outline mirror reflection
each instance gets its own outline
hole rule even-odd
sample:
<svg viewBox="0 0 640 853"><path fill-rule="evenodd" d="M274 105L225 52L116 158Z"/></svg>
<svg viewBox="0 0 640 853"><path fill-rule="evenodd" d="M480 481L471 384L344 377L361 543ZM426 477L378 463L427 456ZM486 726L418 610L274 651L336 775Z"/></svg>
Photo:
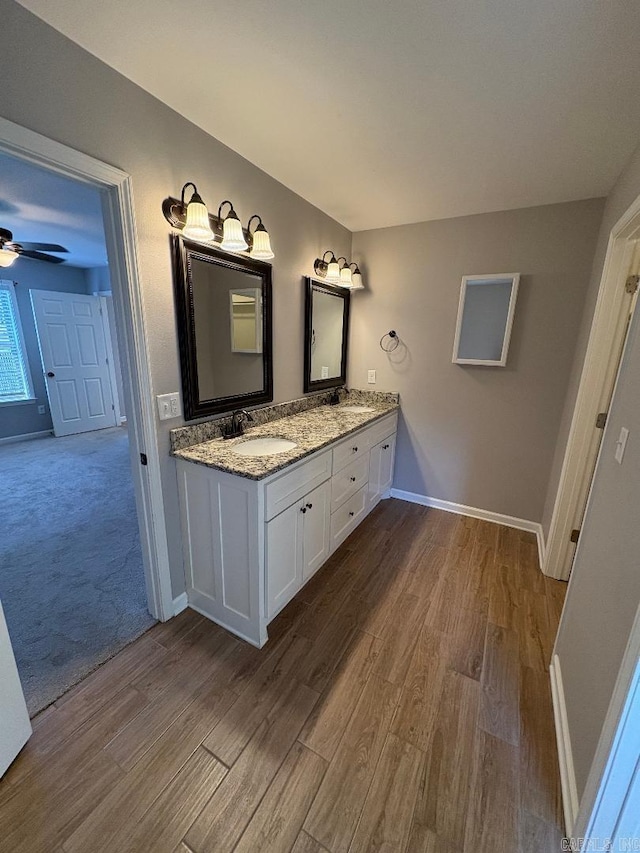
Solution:
<svg viewBox="0 0 640 853"><path fill-rule="evenodd" d="M349 292L345 289L307 279L305 346L305 391L334 387L346 383L346 364L349 306Z"/></svg>
<svg viewBox="0 0 640 853"><path fill-rule="evenodd" d="M247 258L231 258L214 250L176 237L176 289L179 311L179 332L186 419L272 400L270 317L270 266Z"/></svg>

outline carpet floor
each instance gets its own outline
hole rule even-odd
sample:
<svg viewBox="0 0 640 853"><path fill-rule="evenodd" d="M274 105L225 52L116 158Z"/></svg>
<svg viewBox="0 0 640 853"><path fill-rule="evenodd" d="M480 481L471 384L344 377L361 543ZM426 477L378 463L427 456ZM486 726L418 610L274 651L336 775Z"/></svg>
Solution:
<svg viewBox="0 0 640 853"><path fill-rule="evenodd" d="M128 438L125 428L113 428L69 437L42 439L0 446L0 515L2 531L0 538L0 594L30 714L34 715L155 623L147 608L141 551L129 457Z"/></svg>

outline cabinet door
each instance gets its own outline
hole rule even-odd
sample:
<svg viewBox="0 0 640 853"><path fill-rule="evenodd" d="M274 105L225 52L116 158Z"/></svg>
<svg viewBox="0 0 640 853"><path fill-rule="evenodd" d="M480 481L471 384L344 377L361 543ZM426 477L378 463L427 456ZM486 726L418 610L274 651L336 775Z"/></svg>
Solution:
<svg viewBox="0 0 640 853"><path fill-rule="evenodd" d="M379 501L381 496L381 478L382 448L382 442L371 448L370 452L367 508L369 512Z"/></svg>
<svg viewBox="0 0 640 853"><path fill-rule="evenodd" d="M266 524L266 544L267 614L269 620L274 617L297 592L302 583L303 545L304 515L301 510L304 505L298 502Z"/></svg>
<svg viewBox="0 0 640 853"><path fill-rule="evenodd" d="M307 495L304 501L304 507L307 511L304 515L303 558L303 582L306 582L325 561L329 555L330 545L330 497L331 491L330 482L327 481Z"/></svg>
<svg viewBox="0 0 640 853"><path fill-rule="evenodd" d="M392 435L380 443L379 493L381 497L392 488L395 453L396 435Z"/></svg>

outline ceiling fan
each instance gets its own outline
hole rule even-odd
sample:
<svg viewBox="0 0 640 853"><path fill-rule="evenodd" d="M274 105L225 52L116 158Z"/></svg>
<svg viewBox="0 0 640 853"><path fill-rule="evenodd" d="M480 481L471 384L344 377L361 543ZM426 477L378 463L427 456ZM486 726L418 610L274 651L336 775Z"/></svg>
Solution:
<svg viewBox="0 0 640 853"><path fill-rule="evenodd" d="M13 241L13 235L11 231L0 227L0 266L4 267L9 266L20 256L56 264L64 263L64 259L47 253L68 253L68 249L58 244L47 243L27 242L18 243Z"/></svg>

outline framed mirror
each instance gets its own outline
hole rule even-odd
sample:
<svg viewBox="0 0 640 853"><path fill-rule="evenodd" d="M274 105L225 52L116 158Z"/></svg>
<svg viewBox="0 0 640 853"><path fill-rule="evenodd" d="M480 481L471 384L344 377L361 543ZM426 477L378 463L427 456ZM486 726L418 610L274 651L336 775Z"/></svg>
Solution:
<svg viewBox="0 0 640 853"><path fill-rule="evenodd" d="M346 384L350 290L306 277L305 321L304 391L308 392L336 387Z"/></svg>
<svg viewBox="0 0 640 853"><path fill-rule="evenodd" d="M453 362L459 364L495 366L505 367L513 322L520 273L505 274L464 276L462 280L454 345Z"/></svg>
<svg viewBox="0 0 640 853"><path fill-rule="evenodd" d="M187 240L179 235L172 235L174 285L177 311L183 399L185 421L192 419L273 401L272 343L271 268L267 263L225 253L214 248Z"/></svg>

